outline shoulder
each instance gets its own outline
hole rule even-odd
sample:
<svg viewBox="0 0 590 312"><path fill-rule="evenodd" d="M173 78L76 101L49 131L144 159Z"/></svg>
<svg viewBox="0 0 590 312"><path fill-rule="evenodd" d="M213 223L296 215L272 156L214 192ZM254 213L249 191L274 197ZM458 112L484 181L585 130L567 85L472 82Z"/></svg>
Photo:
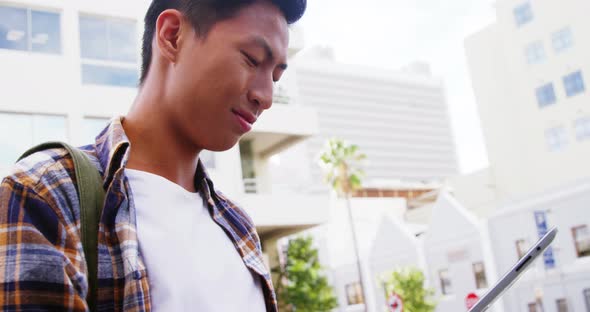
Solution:
<svg viewBox="0 0 590 312"><path fill-rule="evenodd" d="M61 148L53 148L37 152L19 161L13 166L8 175L4 177L1 186L3 197L2 206L7 199L10 203L16 198L20 198L22 202L20 206L33 200L43 202L45 207L50 207L59 217L73 221L79 218L79 207L78 196L76 188L76 180L73 159L65 149ZM92 154L92 149L88 147L83 147L82 150L88 154ZM29 202L27 206L33 204Z"/></svg>

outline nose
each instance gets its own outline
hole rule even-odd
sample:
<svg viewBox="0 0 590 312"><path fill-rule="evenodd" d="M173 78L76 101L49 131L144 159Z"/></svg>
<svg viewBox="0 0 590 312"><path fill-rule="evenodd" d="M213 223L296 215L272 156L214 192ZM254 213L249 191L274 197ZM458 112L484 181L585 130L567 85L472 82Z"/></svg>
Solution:
<svg viewBox="0 0 590 312"><path fill-rule="evenodd" d="M259 77L253 81L248 93L248 99L250 103L253 103L260 112L264 110L268 109L272 106L273 90L273 82L272 77L268 78L262 76L264 75L259 75Z"/></svg>

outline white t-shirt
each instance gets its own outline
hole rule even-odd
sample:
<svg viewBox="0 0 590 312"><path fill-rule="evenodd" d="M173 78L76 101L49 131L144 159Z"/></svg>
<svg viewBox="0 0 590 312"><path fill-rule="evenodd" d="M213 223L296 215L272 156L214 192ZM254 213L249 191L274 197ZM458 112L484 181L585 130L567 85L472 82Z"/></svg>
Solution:
<svg viewBox="0 0 590 312"><path fill-rule="evenodd" d="M174 183L160 176L138 170L126 169L136 209L138 241L146 265L150 289L152 307L154 311L205 311L209 312L254 311L266 311L260 278L249 270L227 234L212 218L199 193L191 193Z"/></svg>

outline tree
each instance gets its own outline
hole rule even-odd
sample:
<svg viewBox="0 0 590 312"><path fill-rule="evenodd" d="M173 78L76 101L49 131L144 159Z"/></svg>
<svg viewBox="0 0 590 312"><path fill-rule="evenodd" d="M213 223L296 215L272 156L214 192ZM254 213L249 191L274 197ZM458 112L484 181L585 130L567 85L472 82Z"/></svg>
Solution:
<svg viewBox="0 0 590 312"><path fill-rule="evenodd" d="M421 270L414 267L407 267L393 272L384 280L385 292L388 296L395 292L403 300L403 312L431 312L435 310L436 304L433 299L435 293L433 289L424 287L425 277Z"/></svg>
<svg viewBox="0 0 590 312"><path fill-rule="evenodd" d="M281 311L288 311L319 312L330 311L338 306L337 300L333 293L333 289L328 283L327 278L321 274L322 268L319 262L318 254L318 250L312 247L313 241L311 237L299 237L289 241L287 252L287 260L284 268L278 270L279 278L277 289L279 304Z"/></svg>
<svg viewBox="0 0 590 312"><path fill-rule="evenodd" d="M363 172L360 168L360 162L366 158L365 154L359 152L358 147L353 144L349 144L340 139L331 139L327 141L325 149L320 156L320 165L324 170L324 179L340 197L344 197L346 204L348 215L349 224L352 232L353 246L355 252L359 279L365 304L365 312L367 309L367 298L368 298L364 284L356 232L351 209L350 197L355 190L361 188L361 176L363 176Z"/></svg>

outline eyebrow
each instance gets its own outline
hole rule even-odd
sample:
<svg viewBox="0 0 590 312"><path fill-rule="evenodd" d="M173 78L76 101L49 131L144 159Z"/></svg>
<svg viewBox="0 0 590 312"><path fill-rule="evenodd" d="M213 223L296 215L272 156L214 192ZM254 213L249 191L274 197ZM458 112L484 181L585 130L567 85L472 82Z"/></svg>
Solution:
<svg viewBox="0 0 590 312"><path fill-rule="evenodd" d="M265 50L266 55L270 60L274 60L274 55L270 46L265 39L259 36L255 36L252 41L257 45L261 47ZM277 64L280 69L285 70L287 69L288 65L284 63Z"/></svg>

